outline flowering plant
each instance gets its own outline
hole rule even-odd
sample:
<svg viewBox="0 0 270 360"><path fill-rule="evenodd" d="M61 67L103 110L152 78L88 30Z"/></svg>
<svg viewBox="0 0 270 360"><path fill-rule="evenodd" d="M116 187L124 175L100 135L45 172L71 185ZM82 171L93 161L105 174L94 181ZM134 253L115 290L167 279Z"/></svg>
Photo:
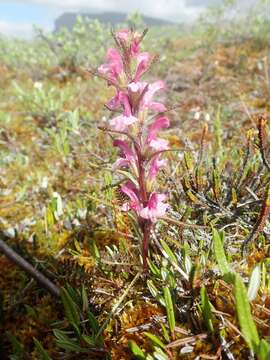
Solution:
<svg viewBox="0 0 270 360"><path fill-rule="evenodd" d="M129 180L122 184L121 191L130 199L122 207L123 211L134 210L143 235L142 252L144 269L147 270L147 259L151 228L158 219L164 216L168 206L166 202L166 195L155 191L155 180L159 170L166 165L166 160L161 159L162 153L169 149L168 141L157 136L161 129L168 128L170 124L169 119L163 114L167 110L164 104L153 100L155 93L160 90L164 89L164 83L160 81L149 83L140 80L148 70L155 59L147 52L140 52L140 45L146 33L140 34L132 30L125 29L113 34L116 47L108 49L106 57L107 62L98 67L98 74L107 81L109 85L114 86L117 94L107 103L107 107L112 113L120 110L121 114L110 120L106 130L119 135L119 138L114 140L113 145L120 149L120 157L113 165L113 169L126 168L129 172ZM153 120L149 120L150 115Z"/></svg>

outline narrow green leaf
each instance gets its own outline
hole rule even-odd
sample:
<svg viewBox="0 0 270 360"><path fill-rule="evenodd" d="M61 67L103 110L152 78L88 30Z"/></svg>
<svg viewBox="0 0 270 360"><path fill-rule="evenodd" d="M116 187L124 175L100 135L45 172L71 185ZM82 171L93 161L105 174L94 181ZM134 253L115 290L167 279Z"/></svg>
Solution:
<svg viewBox="0 0 270 360"><path fill-rule="evenodd" d="M152 280L147 280L147 286L151 294L154 298L157 298L157 296L159 293L158 289L157 289Z"/></svg>
<svg viewBox="0 0 270 360"><path fill-rule="evenodd" d="M171 333L173 333L175 328L175 320L173 304L170 291L168 287L164 287L166 288L163 288L163 292L165 303L167 315L169 326Z"/></svg>
<svg viewBox="0 0 270 360"><path fill-rule="evenodd" d="M262 339L261 340L259 344L258 353L257 353L259 360L269 360L270 358L270 345L266 340Z"/></svg>
<svg viewBox="0 0 270 360"><path fill-rule="evenodd" d="M160 348L156 348L153 354L154 355L154 359L157 360L167 360L169 359L167 354L163 352Z"/></svg>
<svg viewBox="0 0 270 360"><path fill-rule="evenodd" d="M154 334L147 332L142 333L147 337L156 345L164 349L164 350L166 349L166 345L156 336Z"/></svg>
<svg viewBox="0 0 270 360"><path fill-rule="evenodd" d="M252 349L255 353L260 341L256 326L252 317L251 311L248 299L247 294L246 288L240 276L241 275L236 274L235 278L235 282L234 291L236 303L236 308L241 331L247 343L251 349Z"/></svg>
<svg viewBox="0 0 270 360"><path fill-rule="evenodd" d="M148 258L148 263L150 271L156 276L160 276L160 269L149 259Z"/></svg>
<svg viewBox="0 0 270 360"><path fill-rule="evenodd" d="M260 265L257 265L253 270L250 279L247 294L249 301L253 301L256 298L257 294L258 291L260 287L261 277L261 269Z"/></svg>
<svg viewBox="0 0 270 360"><path fill-rule="evenodd" d="M163 248L171 262L178 264L177 263L177 259L170 248L165 241L161 239L160 242Z"/></svg>
<svg viewBox="0 0 270 360"><path fill-rule="evenodd" d="M70 324L74 324L78 327L80 323L80 319L79 310L75 303L71 297L68 292L65 288L62 288L60 293L61 297L64 307L65 314L70 323Z"/></svg>
<svg viewBox="0 0 270 360"><path fill-rule="evenodd" d="M89 242L89 246L91 254L95 259L100 259L100 255L99 250L94 239L93 239Z"/></svg>
<svg viewBox="0 0 270 360"><path fill-rule="evenodd" d="M82 339L91 347L94 347L95 345L94 339L90 336L84 335L82 335Z"/></svg>
<svg viewBox="0 0 270 360"><path fill-rule="evenodd" d="M35 346L40 356L40 360L52 360L52 359L49 355L47 351L43 348L42 344L35 338L32 340L34 340Z"/></svg>
<svg viewBox="0 0 270 360"><path fill-rule="evenodd" d="M82 348L81 347L76 341L75 341L69 338L65 333L66 332L56 329L54 329L53 332L56 338L56 342L58 346L68 351L76 351L83 352L86 350Z"/></svg>
<svg viewBox="0 0 270 360"><path fill-rule="evenodd" d="M219 234L217 230L213 228L213 239L214 251L215 257L217 262L222 276L230 272L230 268L228 263L226 257L220 235Z"/></svg>
<svg viewBox="0 0 270 360"><path fill-rule="evenodd" d="M201 308L204 322L209 332L213 333L214 332L213 321L213 315L211 309L211 305L205 286L203 286L200 291L201 301Z"/></svg>
<svg viewBox="0 0 270 360"><path fill-rule="evenodd" d="M84 312L88 311L89 305L89 303L86 289L84 285L82 285L81 295L82 297L83 310Z"/></svg>
<svg viewBox="0 0 270 360"><path fill-rule="evenodd" d="M131 340L129 342L128 340L128 345L130 349L134 356L136 356L137 359L141 360L145 360L146 358L143 352L136 343L135 341Z"/></svg>
<svg viewBox="0 0 270 360"><path fill-rule="evenodd" d="M168 342L170 342L170 337L166 327L162 322L160 325L161 326L164 339Z"/></svg>
<svg viewBox="0 0 270 360"><path fill-rule="evenodd" d="M97 334L99 330L99 324L95 317L89 309L88 314L88 318L90 326L94 333L95 334Z"/></svg>

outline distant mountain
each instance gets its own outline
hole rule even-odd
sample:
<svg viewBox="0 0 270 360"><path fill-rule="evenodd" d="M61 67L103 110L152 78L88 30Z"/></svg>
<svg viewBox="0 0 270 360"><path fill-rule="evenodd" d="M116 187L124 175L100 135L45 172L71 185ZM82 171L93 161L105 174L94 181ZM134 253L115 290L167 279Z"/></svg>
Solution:
<svg viewBox="0 0 270 360"><path fill-rule="evenodd" d="M94 19L98 19L102 23L108 24L113 26L121 23L125 22L128 15L124 13L114 12L105 12L101 13L65 13L63 14L55 20L55 31L58 31L61 27L65 27L70 30L72 30L78 16L85 18ZM171 25L175 23L172 22L147 16L142 16L142 19L146 25L151 26Z"/></svg>

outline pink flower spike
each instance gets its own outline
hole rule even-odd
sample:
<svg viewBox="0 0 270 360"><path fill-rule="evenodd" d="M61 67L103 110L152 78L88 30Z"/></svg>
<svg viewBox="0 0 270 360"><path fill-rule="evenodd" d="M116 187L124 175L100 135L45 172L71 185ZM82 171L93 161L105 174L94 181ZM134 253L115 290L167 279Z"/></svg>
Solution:
<svg viewBox="0 0 270 360"><path fill-rule="evenodd" d="M169 206L168 204L162 202L166 200L166 195L153 192L150 196L147 206L140 211L140 216L143 218L151 220L153 223L157 221L157 219L162 218L165 214Z"/></svg>
<svg viewBox="0 0 270 360"><path fill-rule="evenodd" d="M150 141L154 140L157 138L157 134L159 131L160 130L164 128L168 128L170 126L170 122L168 118L164 116L162 116L157 118L156 118L154 122L148 127L148 131L147 142L150 143Z"/></svg>
<svg viewBox="0 0 270 360"><path fill-rule="evenodd" d="M129 125L130 125L137 121L137 118L133 116L129 116L121 115L110 120L109 122L112 129L118 131L125 131Z"/></svg>
<svg viewBox="0 0 270 360"><path fill-rule="evenodd" d="M134 79L134 82L136 82L140 80L140 78L143 74L148 68L150 64L151 60L150 54L146 52L144 53L142 53L137 56L137 67Z"/></svg>
<svg viewBox="0 0 270 360"><path fill-rule="evenodd" d="M167 162L165 159L159 159L159 156L154 156L150 163L148 175L149 179L152 180L156 177L158 172L160 169L161 168L166 166Z"/></svg>
<svg viewBox="0 0 270 360"><path fill-rule="evenodd" d="M121 186L121 191L125 194L130 198L130 202L123 205L122 208L125 212L126 211L130 209L134 210L139 216L139 214L142 208L137 193L138 195L138 191L135 185L130 181L129 181Z"/></svg>

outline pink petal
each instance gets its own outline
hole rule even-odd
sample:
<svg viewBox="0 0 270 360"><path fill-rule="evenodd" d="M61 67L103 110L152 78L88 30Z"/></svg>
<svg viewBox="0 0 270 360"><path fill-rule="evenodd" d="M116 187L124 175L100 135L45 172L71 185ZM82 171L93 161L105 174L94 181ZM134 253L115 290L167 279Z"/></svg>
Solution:
<svg viewBox="0 0 270 360"><path fill-rule="evenodd" d="M122 91L119 92L119 97L120 101L124 108L124 115L129 116L131 116L131 107L128 95Z"/></svg>
<svg viewBox="0 0 270 360"><path fill-rule="evenodd" d="M115 49L113 48L109 48L107 52L106 57L109 62L113 67L117 74L121 73L123 69L123 65L121 56L119 52Z"/></svg>
<svg viewBox="0 0 270 360"><path fill-rule="evenodd" d="M116 146L120 148L120 149L128 160L130 159L134 159L135 158L134 153L129 147L129 146L128 142L123 140L117 139L113 141L113 146Z"/></svg>
<svg viewBox="0 0 270 360"><path fill-rule="evenodd" d="M156 156L151 160L149 169L148 176L151 180L155 178L157 174L160 169L161 168L166 166L167 162L167 161L163 159L159 159L159 156Z"/></svg>
<svg viewBox="0 0 270 360"><path fill-rule="evenodd" d="M129 204L130 203L124 203L121 208L121 210L126 212L130 210L131 208Z"/></svg>
<svg viewBox="0 0 270 360"><path fill-rule="evenodd" d="M169 142L167 140L158 138L156 139L154 139L149 142L149 146L155 150L156 151L161 151L168 150L169 148Z"/></svg>
<svg viewBox="0 0 270 360"><path fill-rule="evenodd" d="M130 30L128 29L123 29L118 31L117 30L116 36L120 39L126 41L129 39L130 34Z"/></svg>
<svg viewBox="0 0 270 360"><path fill-rule="evenodd" d="M134 184L130 181L129 181L121 186L121 191L129 197L130 199L129 207L138 213L141 209L141 205L137 195L137 189ZM126 204L126 208L128 209L128 207Z"/></svg>
<svg viewBox="0 0 270 360"><path fill-rule="evenodd" d="M120 53L115 49L111 48L107 50L106 58L109 62L107 64L103 64L99 66L98 71L100 74L108 76L108 80L115 81L116 81L118 76L123 70L123 64L122 59Z"/></svg>
<svg viewBox="0 0 270 360"><path fill-rule="evenodd" d="M137 56L137 63L138 63L135 76L134 79L135 82L139 81L140 78L143 74L148 68L150 64L151 60L150 54L146 52L144 53L142 53Z"/></svg>
<svg viewBox="0 0 270 360"><path fill-rule="evenodd" d="M119 158L112 166L113 171L119 168L125 167L129 165L129 161L128 160L123 158Z"/></svg>
<svg viewBox="0 0 270 360"><path fill-rule="evenodd" d="M121 115L119 116L114 118L109 121L111 128L117 131L125 131L127 127L137 121L137 118L133 116L127 116Z"/></svg>
<svg viewBox="0 0 270 360"><path fill-rule="evenodd" d="M149 109L159 112L163 112L167 111L167 109L165 105L161 103L157 102L150 102L148 106Z"/></svg>
<svg viewBox="0 0 270 360"><path fill-rule="evenodd" d="M104 75L108 73L107 72L111 69L110 68L108 64L103 64L98 67L98 72Z"/></svg>
<svg viewBox="0 0 270 360"><path fill-rule="evenodd" d="M140 211L140 216L146 219L150 219L152 222L156 222L158 218L160 218L164 216L169 206L168 204L162 202L166 200L166 196L163 194L157 194L156 192L152 192L150 196L147 206Z"/></svg>
<svg viewBox="0 0 270 360"><path fill-rule="evenodd" d="M118 108L121 104L120 99L120 92L118 91L116 95L106 104L107 106L110 110L114 110Z"/></svg>
<svg viewBox="0 0 270 360"><path fill-rule="evenodd" d="M141 91L142 87L142 84L144 83L140 82L131 82L130 84L129 82L128 88L131 92L135 92L136 93L140 91Z"/></svg>
<svg viewBox="0 0 270 360"><path fill-rule="evenodd" d="M151 102L153 97L156 92L165 88L165 85L163 81L160 80L148 85L148 89L144 95L144 99L143 99L145 104L147 105Z"/></svg>
<svg viewBox="0 0 270 360"><path fill-rule="evenodd" d="M140 48L140 42L139 40L135 38L132 43L131 46L131 52L132 56L137 56L139 54Z"/></svg>
<svg viewBox="0 0 270 360"><path fill-rule="evenodd" d="M148 132L147 141L148 143L153 140L155 140L159 131L160 130L164 128L168 128L170 124L170 122L168 118L164 116L156 118L154 122L150 124L150 125L148 128Z"/></svg>

